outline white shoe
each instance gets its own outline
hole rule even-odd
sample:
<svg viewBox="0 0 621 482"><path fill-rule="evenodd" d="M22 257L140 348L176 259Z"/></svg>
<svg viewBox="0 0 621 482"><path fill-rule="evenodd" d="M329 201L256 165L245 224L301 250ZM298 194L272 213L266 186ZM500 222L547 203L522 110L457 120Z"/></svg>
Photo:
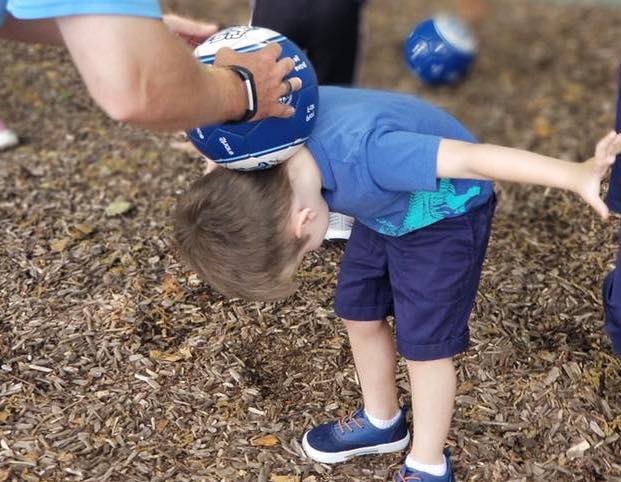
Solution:
<svg viewBox="0 0 621 482"><path fill-rule="evenodd" d="M8 149L15 146L19 144L19 140L17 135L12 130L8 129L2 129L0 132L0 150Z"/></svg>
<svg viewBox="0 0 621 482"><path fill-rule="evenodd" d="M324 239L328 240L341 239L345 240L349 239L351 234L354 218L339 213L329 212L329 225L326 233Z"/></svg>

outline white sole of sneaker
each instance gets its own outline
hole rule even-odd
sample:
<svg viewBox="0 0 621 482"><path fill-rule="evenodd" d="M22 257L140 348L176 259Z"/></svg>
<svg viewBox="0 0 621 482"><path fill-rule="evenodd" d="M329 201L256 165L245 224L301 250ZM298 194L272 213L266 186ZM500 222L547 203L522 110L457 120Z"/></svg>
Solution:
<svg viewBox="0 0 621 482"><path fill-rule="evenodd" d="M330 229L328 229L328 230L324 236L324 239L328 241L339 240L347 240L349 239L351 235L351 231L338 231Z"/></svg>
<svg viewBox="0 0 621 482"><path fill-rule="evenodd" d="M0 150L4 150L13 147L17 146L19 144L19 140L17 136L13 131L6 129L0 131Z"/></svg>
<svg viewBox="0 0 621 482"><path fill-rule="evenodd" d="M354 218L339 213L331 212L329 214L329 223L328 228L324 236L324 239L329 240L346 240L350 238L353 224L354 224Z"/></svg>
<svg viewBox="0 0 621 482"><path fill-rule="evenodd" d="M304 435L302 445L305 452L308 457L320 463L331 464L343 462L353 457L362 455L377 454L396 452L403 450L409 445L410 439L409 430L407 434L403 439L390 443L338 452L322 452L311 447L307 440L307 434Z"/></svg>

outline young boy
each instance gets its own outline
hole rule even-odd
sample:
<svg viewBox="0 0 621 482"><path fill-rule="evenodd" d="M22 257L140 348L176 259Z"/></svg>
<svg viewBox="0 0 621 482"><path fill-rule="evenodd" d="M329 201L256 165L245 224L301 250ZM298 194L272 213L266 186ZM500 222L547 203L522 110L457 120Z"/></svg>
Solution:
<svg viewBox="0 0 621 482"><path fill-rule="evenodd" d="M320 111L314 131L306 146L284 164L265 171L241 173L218 168L195 183L180 199L176 215L175 234L182 257L198 274L224 294L262 300L278 299L293 292L295 271L305 253L320 246L328 223L329 209L356 217L351 238L346 246L336 290L335 312L345 321L365 405L349 416L316 427L304 435L303 446L308 456L323 463L341 462L355 455L403 450L411 442L404 409L399 407L395 379L396 350L406 358L411 384L414 431L411 450L394 481L454 481L449 454L443 450L451 420L457 379L451 357L467 349L469 332L467 323L477 290L495 204L491 179L538 184L575 191L604 218L609 212L599 196L600 183L621 145L621 137L611 133L598 144L595 157L580 165L514 149L476 143L470 133L449 114L411 95L334 87L320 87ZM395 315L396 347L386 317Z"/></svg>

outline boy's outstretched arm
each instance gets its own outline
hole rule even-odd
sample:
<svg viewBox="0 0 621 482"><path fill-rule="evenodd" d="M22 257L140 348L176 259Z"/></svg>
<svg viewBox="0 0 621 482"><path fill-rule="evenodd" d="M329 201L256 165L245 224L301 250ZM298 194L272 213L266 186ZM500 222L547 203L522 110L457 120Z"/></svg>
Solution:
<svg viewBox="0 0 621 482"><path fill-rule="evenodd" d="M599 141L596 147L594 156L586 161L581 163L566 161L522 150L487 144L473 144L457 140L443 139L440 143L437 160L437 177L497 180L540 185L570 190L578 194L604 218L608 217L608 208L600 197L600 184L621 149L621 134L611 132Z"/></svg>

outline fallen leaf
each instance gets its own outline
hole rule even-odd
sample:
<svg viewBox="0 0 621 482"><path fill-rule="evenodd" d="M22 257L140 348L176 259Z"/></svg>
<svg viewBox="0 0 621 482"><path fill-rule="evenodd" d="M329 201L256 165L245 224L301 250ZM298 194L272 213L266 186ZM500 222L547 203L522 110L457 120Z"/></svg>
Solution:
<svg viewBox="0 0 621 482"><path fill-rule="evenodd" d="M177 361L190 359L192 356L191 351L189 347L185 347L175 352L165 352L158 350L151 350L149 353L149 358L160 361L177 362Z"/></svg>
<svg viewBox="0 0 621 482"><path fill-rule="evenodd" d="M176 278L174 275L169 274L164 277L162 284L162 291L164 295L169 295L180 296L184 293Z"/></svg>
<svg viewBox="0 0 621 482"><path fill-rule="evenodd" d="M72 453L68 452L60 452L57 457L58 461L65 463L67 463L72 461L76 458L75 457Z"/></svg>
<svg viewBox="0 0 621 482"><path fill-rule="evenodd" d="M253 446L274 446L279 444L280 442L279 438L273 434L267 434L269 435L261 436L257 437L250 440L250 444Z"/></svg>
<svg viewBox="0 0 621 482"><path fill-rule="evenodd" d="M474 388L474 384L471 382L465 382L458 385L457 390L457 394L462 395L470 392Z"/></svg>
<svg viewBox="0 0 621 482"><path fill-rule="evenodd" d="M343 344L344 340L344 338L340 336L334 336L336 337L331 337L331 338L327 340L327 343L334 346L340 346Z"/></svg>
<svg viewBox="0 0 621 482"><path fill-rule="evenodd" d="M82 223L75 226L74 227L74 232L71 234L76 238L81 239L91 234L95 231L95 227L85 223Z"/></svg>
<svg viewBox="0 0 621 482"><path fill-rule="evenodd" d="M51 249L54 251L61 252L65 250L71 240L70 238L63 238L63 239L52 241L50 244Z"/></svg>
<svg viewBox="0 0 621 482"><path fill-rule="evenodd" d="M544 117L537 117L534 122L534 129L538 137L543 138L547 138L551 136L553 129L548 119Z"/></svg>
<svg viewBox="0 0 621 482"><path fill-rule="evenodd" d="M300 480L298 476L290 475L272 475L270 479L271 482L299 482L299 479Z"/></svg>
<svg viewBox="0 0 621 482"><path fill-rule="evenodd" d="M188 347L184 347L178 350L178 352L186 359L188 359L192 358L192 353L190 348Z"/></svg>
<svg viewBox="0 0 621 482"><path fill-rule="evenodd" d="M108 205L105 210L105 214L110 217L118 215L123 214L131 210L133 206L130 202L122 200L116 200Z"/></svg>
<svg viewBox="0 0 621 482"><path fill-rule="evenodd" d="M166 419L160 419L156 424L156 430L157 432L161 432L166 428L169 423L170 422Z"/></svg>
<svg viewBox="0 0 621 482"><path fill-rule="evenodd" d="M4 423L9 417L10 415L10 411L6 409L1 411L0 412L0 423ZM0 481L2 480L0 477Z"/></svg>

